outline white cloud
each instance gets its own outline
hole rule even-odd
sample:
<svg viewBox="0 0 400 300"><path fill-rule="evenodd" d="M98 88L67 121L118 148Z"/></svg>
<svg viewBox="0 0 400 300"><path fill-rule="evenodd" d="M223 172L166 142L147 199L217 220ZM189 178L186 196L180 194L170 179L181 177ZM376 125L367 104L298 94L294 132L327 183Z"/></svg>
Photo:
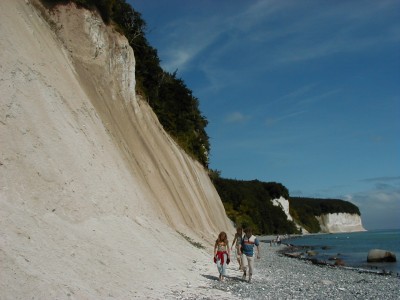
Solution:
<svg viewBox="0 0 400 300"><path fill-rule="evenodd" d="M390 14L399 6L397 1L374 1L361 4L353 1L337 3L321 2L316 1L307 4L297 1L282 1L266 0L253 3L246 8L232 14L232 10L216 10L205 16L187 15L176 19L159 30L161 60L165 68L170 71L178 68L181 72L190 68L202 69L210 78L219 74L210 65L227 68L218 64L226 55L234 53L245 46L251 50L249 55L244 52L239 61L247 62L248 69L261 71L289 63L315 59L338 53L356 53L365 48L380 47L389 42L398 42L400 37L400 31L397 24L392 24L385 22L385 15ZM208 57L201 59L201 63L196 59L207 49ZM220 77L215 80L225 80Z"/></svg>
<svg viewBox="0 0 400 300"><path fill-rule="evenodd" d="M180 69L180 67L184 67L191 58L194 55L187 50L181 49L180 50L172 51L166 54L168 58L166 62L165 63L161 63L163 68L168 71L172 72L173 70Z"/></svg>
<svg viewBox="0 0 400 300"><path fill-rule="evenodd" d="M374 186L368 190L348 195L346 199L350 201L359 207L361 211L364 226L368 229L381 229L400 228L400 222L398 218L400 214L400 188L398 182L400 177L388 177L390 182L396 181L394 185L386 183L386 184L381 183ZM385 179L384 177L374 179L373 181Z"/></svg>
<svg viewBox="0 0 400 300"><path fill-rule="evenodd" d="M296 117L303 114L307 112L306 110L301 110L303 111L297 111L283 115L275 117L270 117L266 119L265 123L267 126L271 126L279 122L284 121L291 118Z"/></svg>
<svg viewBox="0 0 400 300"><path fill-rule="evenodd" d="M361 181L368 182L380 183L385 182L400 181L400 176L387 176L385 177L378 177L362 179Z"/></svg>
<svg viewBox="0 0 400 300"><path fill-rule="evenodd" d="M311 83L306 85L296 89L297 90L292 91L276 100L275 102L280 102L285 100L298 99L298 98L308 94L308 93L312 92L317 85L316 83Z"/></svg>
<svg viewBox="0 0 400 300"><path fill-rule="evenodd" d="M226 116L225 121L227 123L241 123L246 121L251 118L250 117L250 116L245 115L239 112L233 112Z"/></svg>

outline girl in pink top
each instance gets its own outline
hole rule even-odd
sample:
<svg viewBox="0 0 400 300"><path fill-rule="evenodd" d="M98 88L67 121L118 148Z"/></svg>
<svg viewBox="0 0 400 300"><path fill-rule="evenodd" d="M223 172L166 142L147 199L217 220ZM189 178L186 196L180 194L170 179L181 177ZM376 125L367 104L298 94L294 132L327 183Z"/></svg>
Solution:
<svg viewBox="0 0 400 300"><path fill-rule="evenodd" d="M222 281L226 275L226 272L227 264L229 264L230 260L229 241L228 243L227 234L224 232L220 232L214 246L214 261L217 265L218 270L220 275L219 276L219 280Z"/></svg>

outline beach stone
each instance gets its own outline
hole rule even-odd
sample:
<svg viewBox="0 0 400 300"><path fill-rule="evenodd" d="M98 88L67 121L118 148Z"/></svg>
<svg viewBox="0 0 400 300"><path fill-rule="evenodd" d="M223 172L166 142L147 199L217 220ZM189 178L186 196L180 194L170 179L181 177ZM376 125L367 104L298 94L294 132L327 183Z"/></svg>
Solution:
<svg viewBox="0 0 400 300"><path fill-rule="evenodd" d="M336 261L338 258L336 256L332 256L327 259L330 261Z"/></svg>
<svg viewBox="0 0 400 300"><path fill-rule="evenodd" d="M314 256L318 254L316 251L310 250L306 252L308 256Z"/></svg>
<svg viewBox="0 0 400 300"><path fill-rule="evenodd" d="M337 266L345 266L345 262L341 259L336 259L334 265Z"/></svg>
<svg viewBox="0 0 400 300"><path fill-rule="evenodd" d="M367 262L396 262L396 255L392 252L385 250L377 249L373 249L369 251L367 258Z"/></svg>
<svg viewBox="0 0 400 300"><path fill-rule="evenodd" d="M285 253L283 254L289 257L297 258L301 257L302 253L300 252L296 252L292 253Z"/></svg>
<svg viewBox="0 0 400 300"><path fill-rule="evenodd" d="M309 260L313 263L311 264L322 265L327 265L327 263L325 261L317 259L318 258L312 258Z"/></svg>

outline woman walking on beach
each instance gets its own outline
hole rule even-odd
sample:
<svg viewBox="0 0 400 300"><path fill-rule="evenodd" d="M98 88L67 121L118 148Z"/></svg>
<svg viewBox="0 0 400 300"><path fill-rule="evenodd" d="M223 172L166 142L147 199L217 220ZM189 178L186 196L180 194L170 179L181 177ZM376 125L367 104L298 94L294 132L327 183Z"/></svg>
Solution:
<svg viewBox="0 0 400 300"><path fill-rule="evenodd" d="M242 227L238 227L236 232L234 238L231 248L232 251L235 244L235 255L239 265L239 270L243 269L242 268L242 263L240 251L241 244L243 236L243 231Z"/></svg>
<svg viewBox="0 0 400 300"><path fill-rule="evenodd" d="M252 278L254 267L254 246L258 247L257 248L257 259L261 258L260 257L260 251L259 240L253 235L252 234L252 229L250 228L246 228L245 230L245 234L241 244L242 245L241 250L242 254L243 252L242 259L242 267L244 272L243 275L242 279L245 280L247 275L247 268L248 266L248 271L249 277L248 282L250 283Z"/></svg>
<svg viewBox="0 0 400 300"><path fill-rule="evenodd" d="M224 232L220 232L217 239L215 243L214 252L214 261L217 265L218 270L220 275L219 276L219 280L222 281L226 275L226 268L228 263L229 265L230 260L229 241L228 243L227 234Z"/></svg>

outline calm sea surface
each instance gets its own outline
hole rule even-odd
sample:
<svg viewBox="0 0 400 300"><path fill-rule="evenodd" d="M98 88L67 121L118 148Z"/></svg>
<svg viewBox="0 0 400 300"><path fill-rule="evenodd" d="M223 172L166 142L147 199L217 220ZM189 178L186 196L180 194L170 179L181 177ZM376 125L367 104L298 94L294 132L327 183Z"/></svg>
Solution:
<svg viewBox="0 0 400 300"><path fill-rule="evenodd" d="M381 270L400 274L400 229L393 230L376 230L364 232L329 234L306 235L299 238L285 239L284 244L291 244L301 246L313 246L314 250L319 253L317 259L327 260L331 257L337 257L345 261L346 266L355 267L359 267L364 269ZM372 249L380 249L390 251L396 253L397 262L387 263L367 263L368 252Z"/></svg>

